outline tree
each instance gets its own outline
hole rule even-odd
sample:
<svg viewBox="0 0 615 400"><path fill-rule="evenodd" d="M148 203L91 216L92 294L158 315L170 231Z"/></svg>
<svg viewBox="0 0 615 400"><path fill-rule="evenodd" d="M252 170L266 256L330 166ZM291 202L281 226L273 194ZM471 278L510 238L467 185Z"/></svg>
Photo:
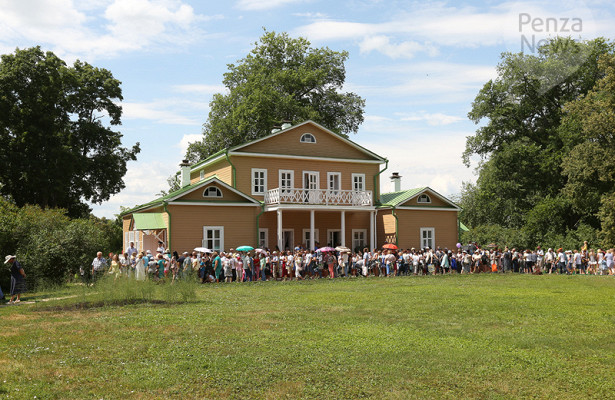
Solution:
<svg viewBox="0 0 615 400"><path fill-rule="evenodd" d="M594 88L583 97L567 105L565 109L566 114L561 128L570 136L580 136L583 140L572 148L568 157L563 160L563 173L568 179L563 191L577 209L587 214L595 215L600 224L602 240L610 246L615 245L615 159L612 152L615 147L615 55L606 55L600 59L599 67L603 78L598 81Z"/></svg>
<svg viewBox="0 0 615 400"><path fill-rule="evenodd" d="M543 215L555 209L566 214L560 219L566 223L565 229L574 229L579 221L578 211L564 204L543 201L559 196L567 180L562 165L572 148L584 140L578 131L561 129L565 105L583 96L591 90L604 73L598 66L598 59L605 54L612 54L613 45L602 39L580 42L567 38L554 38L539 48L538 55L504 53L498 68L498 77L486 83L477 96L468 115L473 122L482 124L473 136L467 138L464 162L469 165L471 155L478 155L482 160L478 168L479 175L476 185L468 186L462 195L461 206L479 207L480 210L464 210L465 214L474 218L471 225L494 224L509 228L522 229L528 222L528 213L540 205L530 216L531 221L544 221ZM536 240L548 233L549 225L545 225L541 233L533 222L530 230L531 240Z"/></svg>
<svg viewBox="0 0 615 400"><path fill-rule="evenodd" d="M356 133L363 120L364 100L354 93L340 93L345 80L345 62L348 56L347 51L338 52L325 48L313 48L305 38L291 38L285 33L265 32L253 50L236 64L228 64L229 72L225 73L223 83L229 92L215 94L211 103L208 120L204 125L202 141L193 143L189 146L187 156L190 161L195 162L223 149L270 134L273 127L284 121L298 122L312 120L346 137L351 132Z"/></svg>
<svg viewBox="0 0 615 400"><path fill-rule="evenodd" d="M70 67L50 51L45 53L38 47L23 50L17 49L14 54L2 55L0 63L0 183L0 194L11 198L20 207L26 204L36 204L42 207L63 207L72 216L85 216L90 210L85 202L101 203L125 187L123 180L128 160L136 160L136 155L140 151L138 142L130 150L121 146L122 135L105 124L116 126L121 124L122 107L115 103L122 100L120 82L113 77L110 71L94 67L78 60Z"/></svg>

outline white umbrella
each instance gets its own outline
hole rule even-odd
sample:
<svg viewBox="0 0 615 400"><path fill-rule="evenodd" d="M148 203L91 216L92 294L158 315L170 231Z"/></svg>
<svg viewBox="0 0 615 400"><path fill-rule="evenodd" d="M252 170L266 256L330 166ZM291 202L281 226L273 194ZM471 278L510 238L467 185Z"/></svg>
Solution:
<svg viewBox="0 0 615 400"><path fill-rule="evenodd" d="M334 249L337 251L342 252L350 252L352 251L348 248L344 246L338 246Z"/></svg>
<svg viewBox="0 0 615 400"><path fill-rule="evenodd" d="M198 247L193 250L202 253L212 253L212 250L209 249L204 247Z"/></svg>
<svg viewBox="0 0 615 400"><path fill-rule="evenodd" d="M263 254L267 253L267 251L263 249L259 248L258 248L254 250L256 251L254 252L263 253Z"/></svg>

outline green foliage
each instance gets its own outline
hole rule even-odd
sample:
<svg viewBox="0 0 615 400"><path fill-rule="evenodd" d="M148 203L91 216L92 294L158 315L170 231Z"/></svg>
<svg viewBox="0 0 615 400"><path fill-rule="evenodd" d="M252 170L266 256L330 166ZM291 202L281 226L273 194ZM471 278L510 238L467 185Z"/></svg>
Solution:
<svg viewBox="0 0 615 400"><path fill-rule="evenodd" d="M63 209L43 209L29 205L19 208L0 198L0 254L15 254L26 271L28 285L33 288L39 285L44 285L64 283L82 267L88 268L97 251L119 251L122 246L121 227L114 221L92 217L81 219L70 219ZM3 287L7 287L9 277L7 268L2 268L0 280Z"/></svg>
<svg viewBox="0 0 615 400"><path fill-rule="evenodd" d="M229 92L215 94L210 105L211 109L203 130L204 137L202 141L193 143L189 146L187 158L193 162L203 159L217 151L268 135L273 127L283 121L300 122L312 120L344 136L351 132L356 132L363 121L364 99L353 93L340 93L345 80L345 62L349 53L332 51L328 48L313 48L305 38L292 38L286 33L265 32L253 50L236 64L229 64L223 82Z"/></svg>
<svg viewBox="0 0 615 400"><path fill-rule="evenodd" d="M608 86L602 78L608 75L608 69L601 57L612 58L613 44L603 39L576 41L569 38L554 38L539 48L538 55L504 53L498 68L498 78L485 84L473 102L469 118L480 126L474 136L468 137L463 159L468 164L472 155L479 155L482 160L478 168L479 176L475 185L464 185L459 203L464 209L460 219L468 225L476 227L498 225L504 228L523 231L525 243L532 247L558 234L565 238L578 230L580 221L595 231L601 226L597 214L601 206L601 195L610 191L615 180L615 165L604 145L589 134L587 125L594 126L594 137L600 132L613 132L613 103L585 104L584 95L593 100L604 99L607 95L591 95L596 89L602 87L605 94L615 86ZM587 120L594 115L595 123ZM602 140L609 139L603 133Z"/></svg>
<svg viewBox="0 0 615 400"><path fill-rule="evenodd" d="M71 216L86 216L90 210L85 201L100 203L124 188L123 177L126 172L126 162L136 159L139 148L138 143L130 149L121 147L121 134L102 123L107 122L112 126L119 126L122 109L117 103L122 100L120 84L108 70L97 68L78 60L70 68L52 52L44 53L39 46L24 50L17 49L14 54L2 55L0 63L0 182L0 194L11 197L17 205L36 204L42 207L64 207Z"/></svg>

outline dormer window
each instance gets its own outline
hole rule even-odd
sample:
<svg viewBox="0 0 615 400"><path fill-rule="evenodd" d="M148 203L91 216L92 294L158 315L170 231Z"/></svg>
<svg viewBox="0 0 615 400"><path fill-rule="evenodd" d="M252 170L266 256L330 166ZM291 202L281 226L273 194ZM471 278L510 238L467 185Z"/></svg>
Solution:
<svg viewBox="0 0 615 400"><path fill-rule="evenodd" d="M423 194L419 196L417 200L418 203L423 203L423 204L427 203L431 203L431 201L430 197L426 194Z"/></svg>
<svg viewBox="0 0 615 400"><path fill-rule="evenodd" d="M309 133L306 133L302 135L300 139L300 142L305 143L316 143L316 139L313 134Z"/></svg>
<svg viewBox="0 0 615 400"><path fill-rule="evenodd" d="M212 186L208 186L210 187L205 188L203 193L203 197L210 198L222 198L223 196L221 191L218 187Z"/></svg>

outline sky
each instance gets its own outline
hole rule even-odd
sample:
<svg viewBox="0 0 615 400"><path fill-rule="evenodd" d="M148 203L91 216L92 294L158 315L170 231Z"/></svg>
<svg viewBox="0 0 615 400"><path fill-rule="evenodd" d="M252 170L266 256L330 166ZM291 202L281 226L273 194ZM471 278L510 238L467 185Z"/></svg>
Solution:
<svg viewBox="0 0 615 400"><path fill-rule="evenodd" d="M169 0L0 0L0 54L38 45L53 52L71 65L77 59L108 70L122 82L123 102L122 126L116 127L123 135L123 146L130 147L138 141L142 148L137 161L129 162L124 189L104 203L92 205L94 215L110 218L119 213L121 206L130 207L153 200L161 190L168 189L167 178L177 171L189 143L200 139L213 94L223 92L222 79L229 63L234 63L249 53L264 31L287 32L293 37L306 37L313 46L348 52L344 90L353 92L366 99L365 120L357 134L351 134L350 139L388 159L388 172L400 172L402 189L429 186L447 197L460 193L462 182L475 182L477 159L467 168L461 158L467 136L473 135L477 127L467 116L474 99L484 84L497 77L497 67L503 52L534 54L540 41L557 35L585 39L601 36L615 38L615 6L610 0L521 2L476 1L308 0L235 0L217 1ZM389 179L382 179L382 192L393 191Z"/></svg>

